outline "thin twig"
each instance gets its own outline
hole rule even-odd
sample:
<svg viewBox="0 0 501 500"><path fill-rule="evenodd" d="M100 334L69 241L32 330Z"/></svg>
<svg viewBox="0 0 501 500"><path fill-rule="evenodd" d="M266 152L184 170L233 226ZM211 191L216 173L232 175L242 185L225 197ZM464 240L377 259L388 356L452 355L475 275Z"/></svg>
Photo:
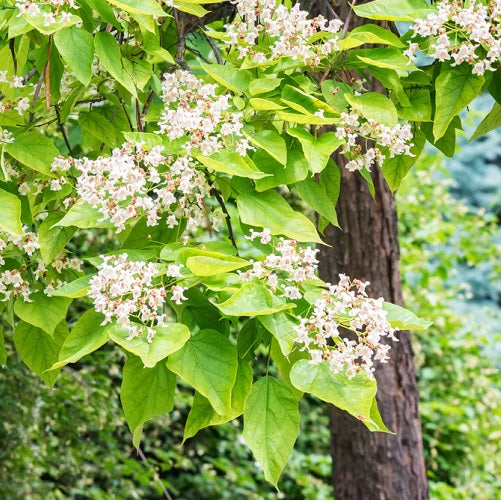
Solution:
<svg viewBox="0 0 501 500"><path fill-rule="evenodd" d="M231 222L231 218L226 206L224 200L219 192L211 183L211 192L215 197L219 204L224 214L227 227L228 231L228 236L238 255L238 248L236 243L232 226Z"/></svg>
<svg viewBox="0 0 501 500"><path fill-rule="evenodd" d="M42 71L41 71L39 79L35 90L31 107L34 108L39 96L42 84L46 75L46 69L49 62L52 49L52 37L49 43L48 51L47 60ZM34 111L30 111L29 122L31 124L34 118Z"/></svg>
<svg viewBox="0 0 501 500"><path fill-rule="evenodd" d="M76 101L75 105L82 104L92 104L105 101L106 99L106 97L101 97L97 98L87 99Z"/></svg>
<svg viewBox="0 0 501 500"><path fill-rule="evenodd" d="M154 477L155 479L159 484L162 490L165 497L169 500L173 500L167 489L165 487L163 483L160 479L155 472ZM138 450L138 454L143 461L144 462L148 465L150 465L148 462L146 457L142 451L138 446L137 452Z"/></svg>
<svg viewBox="0 0 501 500"><path fill-rule="evenodd" d="M124 102L122 98L117 94L119 98L122 108L125 114L131 131L134 131L133 123L132 122L129 114Z"/></svg>
<svg viewBox="0 0 501 500"><path fill-rule="evenodd" d="M218 64L223 65L224 63L223 59L219 50L217 46L214 42L211 37L207 35L203 29L201 25L202 31L202 32L214 55Z"/></svg>
<svg viewBox="0 0 501 500"><path fill-rule="evenodd" d="M9 47L11 54L13 62L14 68L14 73L17 74L17 59L15 51L15 39L13 38L12 37L9 41Z"/></svg>
<svg viewBox="0 0 501 500"><path fill-rule="evenodd" d="M71 147L69 141L64 125L61 121L61 117L60 112L58 105L54 105L55 110L56 112L58 124L60 130L63 136L66 145L71 156L73 156L72 148Z"/></svg>
<svg viewBox="0 0 501 500"><path fill-rule="evenodd" d="M328 0L325 4L328 9L333 16L334 16L339 20L341 20L340 16L337 13L333 7Z"/></svg>
<svg viewBox="0 0 501 500"><path fill-rule="evenodd" d="M142 112L141 113L141 118L143 119L145 117L148 110L155 95L154 91L152 89L149 93L145 103L144 103Z"/></svg>
<svg viewBox="0 0 501 500"><path fill-rule="evenodd" d="M327 68L324 73L323 73L319 83L321 84L327 79L331 72L331 68Z"/></svg>
<svg viewBox="0 0 501 500"><path fill-rule="evenodd" d="M174 17L176 24L178 37L177 44L177 49L176 53L175 58L176 63L183 69L189 71L189 67L186 62L184 57L185 57L186 44L185 41L185 14L177 9L173 9Z"/></svg>
<svg viewBox="0 0 501 500"><path fill-rule="evenodd" d="M351 7L352 7L349 12L346 19L343 29L341 37L342 41L345 37L349 29L353 12L353 8L356 4L356 0L353 0Z"/></svg>
<svg viewBox="0 0 501 500"><path fill-rule="evenodd" d="M47 62L44 69L45 77L45 89L46 107L48 111L50 108L50 102L51 98L50 91L50 58L52 49L53 39L52 35L49 39L48 57Z"/></svg>
<svg viewBox="0 0 501 500"><path fill-rule="evenodd" d="M143 128L141 118L141 112L139 102L139 101L136 97L135 102L136 114L137 128L138 132L143 132Z"/></svg>

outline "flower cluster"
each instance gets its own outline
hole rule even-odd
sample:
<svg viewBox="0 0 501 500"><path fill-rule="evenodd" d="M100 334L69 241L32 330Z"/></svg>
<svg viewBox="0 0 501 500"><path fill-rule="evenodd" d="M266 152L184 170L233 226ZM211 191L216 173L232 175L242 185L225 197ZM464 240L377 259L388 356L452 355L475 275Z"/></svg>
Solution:
<svg viewBox="0 0 501 500"><path fill-rule="evenodd" d="M131 317L135 317L143 323L156 324L162 324L163 316L157 312L164 303L166 295L165 287L153 285L154 278L159 272L157 266L153 263L128 261L128 256L124 253L117 257L113 256L105 256L98 268L98 274L91 279L88 294L93 301L95 309L105 315L103 325L115 320L119 324L128 327L130 339L142 333L144 325L131 322ZM150 341L154 334L154 329L148 326L148 337Z"/></svg>
<svg viewBox="0 0 501 500"><path fill-rule="evenodd" d="M501 1L493 0L486 5L474 0L463 6L463 2L446 0L437 3L437 12L429 14L426 19L420 19L411 28L413 35L422 37L430 41L428 54L440 61L453 60L452 67L465 62L473 66L473 73L483 75L486 70L493 71L499 68L501 60L501 45L500 41L501 27ZM413 56L420 44L411 43L407 52L407 56Z"/></svg>
<svg viewBox="0 0 501 500"><path fill-rule="evenodd" d="M21 88L25 87L25 85L23 77L16 75L14 75L9 78L7 76L8 74L8 70L0 70L0 83L8 83L10 88Z"/></svg>
<svg viewBox="0 0 501 500"><path fill-rule="evenodd" d="M318 66L322 58L339 49L336 38L331 35L338 33L343 23L337 19L329 21L320 15L312 19L308 19L308 12L300 9L299 2L290 9L281 3L277 7L274 1L258 0L235 0L240 20L224 27L229 38L225 45L229 47L238 47L240 58L250 57L259 64L274 60L280 57L290 57L294 60L299 60L312 67ZM268 48L258 47L258 39L261 35L271 41Z"/></svg>
<svg viewBox="0 0 501 500"><path fill-rule="evenodd" d="M39 249L38 236L34 233L26 230L26 227L23 227L23 236L14 236L10 234L0 230L0 265L4 265L5 262L2 256L2 252L11 244L29 256L33 255L35 251Z"/></svg>
<svg viewBox="0 0 501 500"><path fill-rule="evenodd" d="M165 319L165 313L159 312L164 306L168 292L165 287L155 282L156 278L162 274L156 264L139 261L129 261L127 253L116 256L103 256L103 261L98 267L98 273L91 279L88 295L93 301L96 311L103 313L105 317L103 325L115 320L119 324L125 326L129 332L129 339L146 332L150 343L156 331L152 328L156 325L163 326ZM187 288L175 285L171 289L171 299L180 305L186 298L183 293ZM168 269L166 276L179 276L179 267Z"/></svg>
<svg viewBox="0 0 501 500"><path fill-rule="evenodd" d="M168 214L166 224L170 229L177 225L182 217L188 219L188 229L195 229L203 225L209 214L205 210L204 198L209 195L210 188L204 176L194 168L191 159L187 156L172 157L163 155L163 146L155 146L148 151L139 144L126 143L120 148L115 149L110 157L99 157L94 160L56 158L51 169L55 172L67 172L72 166L80 173L76 187L78 195L86 202L99 210L105 220L111 221L119 233L124 230L126 221L146 215L148 226L157 225L163 214ZM211 219L212 227L217 230L223 218L216 212ZM52 181L51 186L52 190L60 190L65 177Z"/></svg>
<svg viewBox="0 0 501 500"><path fill-rule="evenodd" d="M30 98L26 97L19 97L13 100L7 100L0 102L0 113L4 113L13 109L18 112L18 114L22 116L30 107ZM25 88L25 78L21 76L15 75L8 77L8 70L0 70L0 84L8 84L10 88L17 89L21 89ZM0 142L7 142L1 138L0 138Z"/></svg>
<svg viewBox="0 0 501 500"><path fill-rule="evenodd" d="M409 141L413 140L410 124L398 124L392 128L379 123L372 119L364 120L355 113L349 113L341 113L341 123L337 125L336 136L346 141L342 151L349 161L346 165L347 169L351 171L361 170L365 167L369 172L375 163L382 165L387 155L380 148L386 149L390 158L400 155L414 156L409 149L414 145ZM364 149L362 140L374 142L376 146Z"/></svg>
<svg viewBox="0 0 501 500"><path fill-rule="evenodd" d="M5 144L12 143L14 142L14 138L12 133L10 131L0 128L0 144Z"/></svg>
<svg viewBox="0 0 501 500"><path fill-rule="evenodd" d="M216 95L217 85L205 83L188 71L179 70L170 74L166 73L162 84L163 100L166 106L159 123L161 133L166 134L171 141L184 137L190 139L183 147L189 153L193 150L197 150L206 156L232 145L238 153L244 156L249 148L248 140L242 137L243 117L241 113L230 111L230 94Z"/></svg>
<svg viewBox="0 0 501 500"><path fill-rule="evenodd" d="M20 12L19 12L18 16L25 14L26 15L33 16L42 15L44 22L44 26L49 26L58 21L66 23L71 21L71 13L62 9L66 6L72 9L78 9L79 7L74 0L47 0L43 1L23 0L17 0L16 5Z"/></svg>
<svg viewBox="0 0 501 500"><path fill-rule="evenodd" d="M275 248L275 253L271 253L262 261L252 262L252 268L245 272L237 271L243 281L249 281L255 278L260 279L265 279L268 285L275 292L279 287L286 298L294 300L302 298L302 294L298 286L310 279L315 277L318 261L316 257L318 250L310 247L303 248L299 246L295 240L286 240L281 238ZM256 232L251 229L251 235L247 238L252 240L259 238L262 244L267 244L271 242L271 234L269 229L265 229L261 232Z"/></svg>
<svg viewBox="0 0 501 500"><path fill-rule="evenodd" d="M25 280L19 270L15 269L3 271L0 275L0 301L4 302L14 298L22 297L24 301L31 302L30 297L30 286L29 282Z"/></svg>
<svg viewBox="0 0 501 500"><path fill-rule="evenodd" d="M356 280L351 281L347 276L341 275L338 285L328 285L328 289L324 290L321 298L315 302L312 315L302 319L296 329L297 336L296 341L311 355L312 363L328 362L331 370L336 374L346 368L347 377L352 378L362 370L371 378L374 372L373 361L377 360L383 363L388 361L389 345L381 342L385 336L397 341L394 335L396 330L386 320L386 311L382 308L383 299L368 298L365 290L369 283Z"/></svg>

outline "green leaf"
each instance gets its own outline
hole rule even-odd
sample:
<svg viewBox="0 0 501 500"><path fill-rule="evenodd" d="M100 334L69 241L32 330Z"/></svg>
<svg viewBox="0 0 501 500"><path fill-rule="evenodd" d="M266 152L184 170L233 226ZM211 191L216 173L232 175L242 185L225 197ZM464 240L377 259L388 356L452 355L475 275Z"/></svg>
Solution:
<svg viewBox="0 0 501 500"><path fill-rule="evenodd" d="M144 368L141 360L134 356L128 359L124 365L120 397L126 420L133 437L133 445L138 449L140 442L144 423L157 416L168 413L174 408L174 393L176 385L176 377L167 368L166 363L158 363L154 368Z"/></svg>
<svg viewBox="0 0 501 500"><path fill-rule="evenodd" d="M227 173L227 174L254 179L260 179L269 175L260 171L249 158L243 157L235 152L227 151L223 151L214 154L209 157L201 155L196 155L196 159L205 166L212 169L217 172Z"/></svg>
<svg viewBox="0 0 501 500"><path fill-rule="evenodd" d="M348 93L353 93L353 90L350 86L343 82L340 82L328 79L322 82L321 86L322 94L327 103L335 110L339 113L347 109L348 103L344 95Z"/></svg>
<svg viewBox="0 0 501 500"><path fill-rule="evenodd" d="M325 112L336 113L336 111L329 106L326 102L315 97L301 90L290 85L285 85L282 91L281 102L285 103L291 108L304 114L314 115L317 111L322 110Z"/></svg>
<svg viewBox="0 0 501 500"><path fill-rule="evenodd" d="M205 16L210 12L204 8L200 5L191 3L184 1L176 0L175 4L177 9L200 18Z"/></svg>
<svg viewBox="0 0 501 500"><path fill-rule="evenodd" d="M362 115L367 119L371 119L389 127L394 127L398 122L398 114L393 102L381 94L374 92L369 92L356 96L352 94L347 94L344 96L354 111Z"/></svg>
<svg viewBox="0 0 501 500"><path fill-rule="evenodd" d="M284 312L280 312L272 314L258 317L258 319L263 326L274 336L277 341L284 356L288 356L293 349L297 335L295 328L298 324L294 317Z"/></svg>
<svg viewBox="0 0 501 500"><path fill-rule="evenodd" d="M335 124L339 122L339 118L322 117L311 114L307 114L293 113L281 111L277 111L277 115L279 119L288 123L300 124L311 125L330 125Z"/></svg>
<svg viewBox="0 0 501 500"><path fill-rule="evenodd" d="M370 73L377 79L381 82L384 87L392 91L392 96L395 96L402 106L411 106L408 98L403 86L402 81L397 71L391 69L385 68L380 68L373 66L370 69Z"/></svg>
<svg viewBox="0 0 501 500"><path fill-rule="evenodd" d="M313 394L322 400L346 411L360 420L371 430L376 430L377 424L371 420L371 410L376 391L376 381L368 378L366 374L361 372L350 380L344 372L335 373L331 371L327 362L312 364L309 360L303 359L294 364L290 373L291 382L299 390Z"/></svg>
<svg viewBox="0 0 501 500"><path fill-rule="evenodd" d="M46 371L58 359L58 355L67 333L68 329L65 322L61 322L57 327L52 337L39 328L25 322L19 321L14 332L14 342L16 349L24 363L35 373L41 377L47 385L53 386L60 370Z"/></svg>
<svg viewBox="0 0 501 500"><path fill-rule="evenodd" d="M34 16L29 14L23 14L23 18L32 26L37 30L45 35L49 35L54 33L66 27L77 24L82 22L82 19L78 16L71 14L69 21L63 21L62 17L58 17L52 24L46 25L43 16L39 15Z"/></svg>
<svg viewBox="0 0 501 500"><path fill-rule="evenodd" d="M287 164L285 167L268 154L264 150L260 149L254 154L253 159L254 163L259 166L260 170L269 174L269 176L255 181L256 190L260 192L279 186L293 184L306 178L308 174L308 164L306 159L302 152L299 148L296 147L288 151Z"/></svg>
<svg viewBox="0 0 501 500"><path fill-rule="evenodd" d="M436 94L436 108L433 125L433 133L435 140L440 139L446 132L453 118L477 96L485 80L482 76L475 75L471 74L471 68L467 65L460 65L440 73L435 82Z"/></svg>
<svg viewBox="0 0 501 500"><path fill-rule="evenodd" d="M89 85L92 75L92 65L94 54L94 42L93 37L89 32L82 28L68 27L57 32L54 36L54 41L59 52L66 63L79 81L87 87Z"/></svg>
<svg viewBox="0 0 501 500"><path fill-rule="evenodd" d="M272 157L285 166L287 163L287 147L284 139L276 132L272 130L261 130L256 133L249 133L244 130L244 134L248 137L251 142L268 153Z"/></svg>
<svg viewBox="0 0 501 500"><path fill-rule="evenodd" d="M433 123L427 122L422 123L420 129L424 134L428 142L434 146L446 156L452 158L456 150L456 128L461 129L461 121L458 114L452 120L447 129L444 135L437 140L434 139L433 132Z"/></svg>
<svg viewBox="0 0 501 500"><path fill-rule="evenodd" d="M126 70L123 65L120 48L115 38L109 32L98 32L95 36L95 48L97 56L103 65L113 78L114 78L126 89L134 96L137 97L135 84L130 74ZM141 2L133 2L136 3L143 3Z"/></svg>
<svg viewBox="0 0 501 500"><path fill-rule="evenodd" d="M416 89L411 91L408 101L409 101L409 106L397 106L398 113L401 118L408 121L420 122L425 121L431 121L432 110L430 92L428 89Z"/></svg>
<svg viewBox="0 0 501 500"><path fill-rule="evenodd" d="M420 71L399 49L389 47L384 48L362 49L353 50L348 52L347 63L350 68L363 68L367 65L382 68L404 71Z"/></svg>
<svg viewBox="0 0 501 500"><path fill-rule="evenodd" d="M304 393L293 386L290 380L290 371L293 365L300 359L309 359L309 355L305 351L298 349L293 350L288 356L284 355L276 338L272 338L271 341L270 355L273 362L277 368L281 379L285 382L292 391L298 401L303 397Z"/></svg>
<svg viewBox="0 0 501 500"><path fill-rule="evenodd" d="M313 137L309 132L302 128L290 128L286 131L289 135L296 138L300 141L303 151L305 157L308 162L310 169L312 173L319 173L325 168L331 155L344 141L338 138L334 132L327 132L323 134L318 138Z"/></svg>
<svg viewBox="0 0 501 500"><path fill-rule="evenodd" d="M217 82L237 94L241 94L247 90L252 79L252 73L248 70L238 69L228 65L212 64L208 64L201 62L200 64L201 68Z"/></svg>
<svg viewBox="0 0 501 500"><path fill-rule="evenodd" d="M103 21L110 24L118 29L121 29L121 25L118 22L114 14L113 10L106 2L106 0L86 0L86 3L99 14Z"/></svg>
<svg viewBox="0 0 501 500"><path fill-rule="evenodd" d="M121 9L133 14L137 13L140 14L148 14L163 17L168 16L166 14L155 0L106 0L111 4L116 6Z"/></svg>
<svg viewBox="0 0 501 500"><path fill-rule="evenodd" d="M365 25L357 27L347 34L345 38L339 42L342 49L346 50L366 44L380 44L389 45L401 48L405 46L395 34L388 30L380 26L373 24L365 24Z"/></svg>
<svg viewBox="0 0 501 500"><path fill-rule="evenodd" d="M87 292L89 288L92 275L79 277L75 280L64 285L52 292L52 296L57 296L73 298L78 298L87 296Z"/></svg>
<svg viewBox="0 0 501 500"><path fill-rule="evenodd" d="M15 195L0 188L0 229L15 236L23 236L23 231L21 221L21 200Z"/></svg>
<svg viewBox="0 0 501 500"><path fill-rule="evenodd" d="M61 219L61 214L57 213L50 213L40 225L38 229L38 237L42 259L46 265L50 264L64 249L66 245L75 232L75 229L71 227L61 227L55 226Z"/></svg>
<svg viewBox="0 0 501 500"><path fill-rule="evenodd" d="M49 335L53 334L58 324L65 319L68 308L72 299L60 297L49 297L41 291L30 295L31 302L25 302L22 298L18 298L14 305L14 313L22 320L41 329Z"/></svg>
<svg viewBox="0 0 501 500"><path fill-rule="evenodd" d="M370 415L371 422L367 422L367 427L372 431L381 431L386 433L395 434L389 430L384 423L381 416L379 412L378 406L376 398L374 398L371 406Z"/></svg>
<svg viewBox="0 0 501 500"><path fill-rule="evenodd" d="M243 283L240 289L227 300L219 304L215 304L225 315L238 317L249 316L256 316L272 314L279 311L292 308L294 304L285 303L269 291L267 287L260 283L253 282Z"/></svg>
<svg viewBox="0 0 501 500"><path fill-rule="evenodd" d="M110 325L101 326L104 319L104 315L95 311L94 309L90 309L83 314L78 320L69 334L65 339L59 352L57 360L50 368L50 370L58 369L70 363L74 363L103 346L108 340L108 330Z"/></svg>
<svg viewBox="0 0 501 500"><path fill-rule="evenodd" d="M335 209L340 190L340 173L338 168L331 159L329 165L321 174L318 183L313 179L307 179L294 185L294 187L301 198L320 215L329 221L333 225L339 227L338 222L337 214Z"/></svg>
<svg viewBox="0 0 501 500"><path fill-rule="evenodd" d="M376 0L371 2L360 5L354 6L353 9L358 16L370 19L378 20L399 21L414 21L419 18L426 18L427 15L435 10L429 6L426 0Z"/></svg>
<svg viewBox="0 0 501 500"><path fill-rule="evenodd" d="M322 242L319 237L314 225L307 217L293 210L284 198L274 191L268 191L259 193L248 190L237 197L237 205L241 220L246 224L270 229L271 234L276 235L282 234L300 242Z"/></svg>
<svg viewBox="0 0 501 500"><path fill-rule="evenodd" d="M283 79L274 77L272 78L262 78L254 79L250 82L249 87L249 91L251 96L259 95L270 92L274 90L279 87Z"/></svg>
<svg viewBox="0 0 501 500"><path fill-rule="evenodd" d="M286 107L281 105L274 100L261 98L250 98L249 101L250 106L256 110L261 111L270 111L286 109Z"/></svg>
<svg viewBox="0 0 501 500"><path fill-rule="evenodd" d="M78 118L78 121L81 127L84 137L90 137L99 142L97 143L106 143L106 146L112 148L118 145L122 140L119 133L108 119L96 112L80 111Z"/></svg>
<svg viewBox="0 0 501 500"><path fill-rule="evenodd" d="M186 343L190 336L190 331L186 325L179 323L171 323L164 326L154 326L155 334L151 342L148 342L146 332L129 340L129 332L127 328L117 324L112 326L108 331L110 339L121 346L128 351L140 357L145 367L150 368L154 366L160 361L170 355L180 350Z"/></svg>
<svg viewBox="0 0 501 500"><path fill-rule="evenodd" d="M133 142L139 142L144 144L148 148L164 145L164 139L161 135L152 133L140 132L136 132L124 131L123 135L126 141Z"/></svg>
<svg viewBox="0 0 501 500"><path fill-rule="evenodd" d="M468 141L472 141L486 134L495 129L501 125L501 106L498 102L494 102L493 108L491 110L478 126L474 133Z"/></svg>
<svg viewBox="0 0 501 500"><path fill-rule="evenodd" d="M299 431L299 414L298 403L292 391L284 382L266 375L254 384L246 402L244 414L244 425L243 436L247 444L262 467L266 479L276 486L280 475L288 460Z"/></svg>
<svg viewBox="0 0 501 500"><path fill-rule="evenodd" d="M39 132L33 131L25 132L16 136L14 142L6 145L5 150L18 161L30 168L50 177L55 177L55 174L50 172L53 160L60 153L51 140Z"/></svg>
<svg viewBox="0 0 501 500"><path fill-rule="evenodd" d="M85 229L92 228L112 228L114 227L112 223L108 221L103 221L103 215L98 210L82 200L80 200L75 204L74 204L61 220L51 227L65 227L72 226Z"/></svg>
<svg viewBox="0 0 501 500"><path fill-rule="evenodd" d="M238 366L238 358L236 349L231 342L218 332L214 330L206 329L199 332L190 339L181 350L170 356L167 362L167 367L192 386L207 399L218 414L225 415L231 410L231 393L236 377Z"/></svg>
<svg viewBox="0 0 501 500"><path fill-rule="evenodd" d="M251 265L249 261L236 257L220 254L220 257L206 256L202 255L189 257L186 262L186 266L190 269L195 276L215 276Z"/></svg>
<svg viewBox="0 0 501 500"><path fill-rule="evenodd" d="M424 134L419 130L417 130L414 135L413 141L415 145L411 148L411 152L415 157L411 157L407 155L398 155L393 158L389 158L385 160L382 166L383 175L391 190L394 191L398 188L405 177L420 155L424 147L426 140Z"/></svg>
<svg viewBox="0 0 501 500"><path fill-rule="evenodd" d="M387 312L386 318L392 327L402 330L427 330L433 323L418 317L412 312L402 307L385 301L382 308Z"/></svg>
<svg viewBox="0 0 501 500"><path fill-rule="evenodd" d="M240 358L238 361L238 368L235 382L231 391L231 408L230 412L224 415L219 415L212 407L208 399L203 396L198 392L195 393L193 403L185 425L183 441L196 435L198 431L209 426L218 425L225 423L238 417L243 413L246 400L252 386L253 374L251 366Z"/></svg>

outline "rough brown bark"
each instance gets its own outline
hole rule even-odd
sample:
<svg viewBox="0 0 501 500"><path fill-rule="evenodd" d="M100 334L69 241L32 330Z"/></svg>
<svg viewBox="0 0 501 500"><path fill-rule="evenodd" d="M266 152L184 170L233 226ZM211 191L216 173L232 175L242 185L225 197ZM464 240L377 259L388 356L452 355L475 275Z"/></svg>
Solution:
<svg viewBox="0 0 501 500"><path fill-rule="evenodd" d="M363 424L337 408L330 406L331 450L333 461L332 478L336 500L423 500L428 498L428 492L418 409L418 395L410 336L408 332L400 332L398 343L393 343L388 364L378 364L375 375L378 382L378 405L385 424L396 434L371 433ZM341 170L341 192L337 207L338 218L342 230L330 226L326 231L325 240L331 247L323 246L320 250L320 271L322 279L336 283L340 273L371 282L369 293L374 297L382 297L391 302L403 305L399 264L399 251L397 235L397 217L395 201L379 169L375 169L372 175L376 190L376 199L372 199L365 180L343 168L344 158L340 157L335 159ZM363 24L365 20L355 17L347 0L340 0L335 7L340 19L351 19L350 29ZM316 8L324 4L326 0L315 0ZM371 90L382 91L381 87L374 83Z"/></svg>
<svg viewBox="0 0 501 500"><path fill-rule="evenodd" d="M336 500L419 500L428 498L418 406L418 396L410 335L406 332L400 332L398 343L394 343L390 352L391 362L377 367L376 374L378 385L378 403L383 420L396 435L369 432L365 426L345 412L329 406L332 443L333 471L333 482ZM395 202L379 172L373 173L377 192L375 201L371 198L366 183L362 178L344 170L342 174L341 196L338 202L338 217L343 231L332 227L327 228L325 241L333 246L320 249L320 265L321 275L326 281L336 282L338 274L342 273L371 282L370 294L375 297L381 297L398 304L402 304L397 235ZM338 165L343 160L338 157Z"/></svg>

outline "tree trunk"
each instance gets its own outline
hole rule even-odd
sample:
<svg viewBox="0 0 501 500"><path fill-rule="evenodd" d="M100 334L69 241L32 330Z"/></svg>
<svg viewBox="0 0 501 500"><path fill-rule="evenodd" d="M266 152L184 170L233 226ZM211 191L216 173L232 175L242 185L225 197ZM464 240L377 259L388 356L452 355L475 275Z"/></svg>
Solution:
<svg viewBox="0 0 501 500"><path fill-rule="evenodd" d="M379 364L376 370L378 386L378 405L385 424L396 434L372 433L361 423L343 411L330 405L329 410L333 467L333 482L336 500L419 500L428 498L418 406L418 396L410 335L406 332L399 332L400 341L392 344L389 364ZM342 171L341 195L337 205L339 220L342 230L331 227L327 228L325 241L333 247L322 247L320 251L320 275L325 281L337 282L339 273L345 273L352 277L370 281L369 293L374 297L382 297L391 302L402 304L395 202L378 169L373 176L376 189L376 200L371 199L366 183L360 176L343 169L342 158L337 158Z"/></svg>
<svg viewBox="0 0 501 500"><path fill-rule="evenodd" d="M376 362L376 377L378 384L377 400L384 423L396 434L372 433L361 423L343 411L330 405L331 451L333 462L332 478L336 500L420 500L428 498L428 492L418 409L418 395L410 336L408 332L399 332L399 342L393 342L388 365ZM372 175L376 191L376 200L372 199L365 180L344 168L344 158L338 155L336 162L341 170L341 191L337 206L338 219L342 230L329 226L326 231L324 241L333 247L322 246L320 250L320 275L326 282L337 283L339 272L372 283L367 292L374 297L382 297L391 302L402 305L402 296L397 229L396 203L378 167ZM355 16L347 0L340 0L335 9L342 20L352 19L349 28L364 24L364 20ZM318 11L323 4L323 14L328 12L325 0L315 0L311 5ZM374 81L371 90L383 91Z"/></svg>

